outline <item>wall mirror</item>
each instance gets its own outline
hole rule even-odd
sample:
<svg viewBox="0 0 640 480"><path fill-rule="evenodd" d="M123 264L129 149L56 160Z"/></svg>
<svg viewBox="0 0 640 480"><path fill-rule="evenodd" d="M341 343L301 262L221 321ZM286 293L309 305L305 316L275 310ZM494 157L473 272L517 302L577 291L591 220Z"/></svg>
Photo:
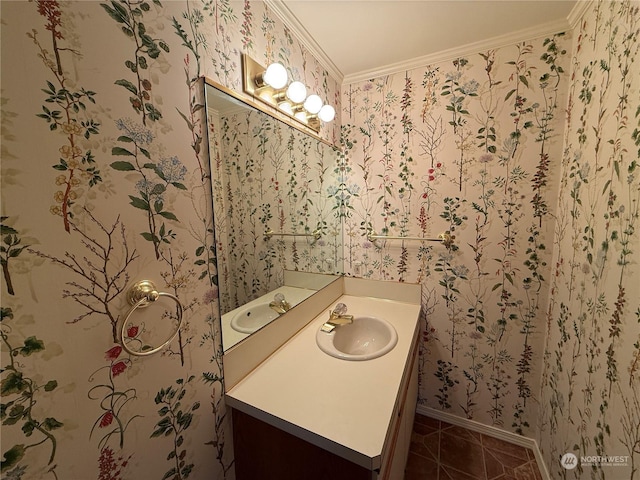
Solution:
<svg viewBox="0 0 640 480"><path fill-rule="evenodd" d="M228 349L271 321L275 321L286 312L335 279L342 270L342 225L329 192L335 180L338 157L336 149L327 142L259 105L251 103L236 93L206 78L204 82L209 154L211 169L219 297L222 319L223 349Z"/></svg>

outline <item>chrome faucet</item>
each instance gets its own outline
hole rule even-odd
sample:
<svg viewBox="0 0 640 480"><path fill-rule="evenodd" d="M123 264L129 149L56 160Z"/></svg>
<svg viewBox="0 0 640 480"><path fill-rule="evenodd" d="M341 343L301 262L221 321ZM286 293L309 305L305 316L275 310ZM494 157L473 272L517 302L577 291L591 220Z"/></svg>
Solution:
<svg viewBox="0 0 640 480"><path fill-rule="evenodd" d="M282 293L278 293L274 296L274 300L270 303L269 302L269 307L275 311L279 314L283 314L293 307L286 301L284 296Z"/></svg>
<svg viewBox="0 0 640 480"><path fill-rule="evenodd" d="M346 315L347 307L344 303L340 303L335 306L334 310L330 312L330 318L325 322L321 328L321 330L325 332L330 333L338 326L342 325L351 324L353 321L353 315Z"/></svg>

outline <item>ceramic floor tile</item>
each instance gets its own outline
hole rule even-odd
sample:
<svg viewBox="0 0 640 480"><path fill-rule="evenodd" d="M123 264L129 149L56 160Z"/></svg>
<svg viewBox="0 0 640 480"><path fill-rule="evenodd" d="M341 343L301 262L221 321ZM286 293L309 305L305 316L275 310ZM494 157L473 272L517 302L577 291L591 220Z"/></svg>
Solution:
<svg viewBox="0 0 640 480"><path fill-rule="evenodd" d="M454 427L454 425L443 421L440 421L440 429L442 430L446 430L450 428Z"/></svg>
<svg viewBox="0 0 640 480"><path fill-rule="evenodd" d="M492 480L498 478L504 474L504 469L502 464L488 449L484 449L485 468L487 480Z"/></svg>
<svg viewBox="0 0 640 480"><path fill-rule="evenodd" d="M484 462L482 446L459 437L450 434L449 431L442 431L440 439L440 461L441 465L455 468L469 475L484 478L485 474Z"/></svg>
<svg viewBox="0 0 640 480"><path fill-rule="evenodd" d="M424 415L416 413L414 421L414 425L423 425L431 427L437 430L441 429L440 428L440 421Z"/></svg>
<svg viewBox="0 0 640 480"><path fill-rule="evenodd" d="M513 469L509 468L510 467L505 467L505 471L504 478L506 480L517 480L514 473Z"/></svg>
<svg viewBox="0 0 640 480"><path fill-rule="evenodd" d="M478 476L470 475L466 473L459 471L453 468L442 465L441 464L439 472L439 480L484 480L484 476Z"/></svg>
<svg viewBox="0 0 640 480"><path fill-rule="evenodd" d="M529 462L529 460L513 456L501 450L497 450L490 448L485 448L485 450L489 452L505 467L513 469L518 467Z"/></svg>
<svg viewBox="0 0 640 480"><path fill-rule="evenodd" d="M477 444L482 444L482 436L480 433L469 430L462 427L456 426L452 426L446 430L447 434L453 435L459 437Z"/></svg>
<svg viewBox="0 0 640 480"><path fill-rule="evenodd" d="M423 444L430 453L434 459L439 461L440 434L440 431L432 434L425 436L423 440Z"/></svg>
<svg viewBox="0 0 640 480"><path fill-rule="evenodd" d="M536 480L536 477L533 471L531 463L527 463L516 468L514 470L515 475L517 480Z"/></svg>
<svg viewBox="0 0 640 480"><path fill-rule="evenodd" d="M433 427L432 425L428 425L419 423L414 423L414 427L413 428L414 432L415 432L421 435L425 435L430 434L435 432L439 432L439 427Z"/></svg>
<svg viewBox="0 0 640 480"><path fill-rule="evenodd" d="M419 435L414 433L411 440L410 451L422 457L436 461L438 461L439 437L439 432L437 431L429 435Z"/></svg>
<svg viewBox="0 0 640 480"><path fill-rule="evenodd" d="M527 449L521 446L510 443L500 439L485 435L482 435L483 447L498 451L503 452L513 457L516 457L528 461L529 459L527 452Z"/></svg>
<svg viewBox="0 0 640 480"><path fill-rule="evenodd" d="M411 441L410 451L404 480L542 480L533 451L511 443L422 415L416 414Z"/></svg>
<svg viewBox="0 0 640 480"><path fill-rule="evenodd" d="M436 461L425 458L410 451L405 472L405 480L437 480L438 474L438 465Z"/></svg>

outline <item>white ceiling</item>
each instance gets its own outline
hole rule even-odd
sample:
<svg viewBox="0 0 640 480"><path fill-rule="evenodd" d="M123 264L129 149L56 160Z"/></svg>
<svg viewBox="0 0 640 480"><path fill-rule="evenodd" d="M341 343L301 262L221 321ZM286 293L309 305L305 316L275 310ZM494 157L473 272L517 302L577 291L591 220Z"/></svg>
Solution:
<svg viewBox="0 0 640 480"><path fill-rule="evenodd" d="M568 17L578 2L574 0L337 0L266 0L281 17L304 41L314 54L324 57L325 68L346 82L367 78L367 74L404 69L408 62L420 60L416 65L424 65L424 59L434 55L450 54L453 59L457 50L469 52L472 47L491 48L555 32L569 27Z"/></svg>

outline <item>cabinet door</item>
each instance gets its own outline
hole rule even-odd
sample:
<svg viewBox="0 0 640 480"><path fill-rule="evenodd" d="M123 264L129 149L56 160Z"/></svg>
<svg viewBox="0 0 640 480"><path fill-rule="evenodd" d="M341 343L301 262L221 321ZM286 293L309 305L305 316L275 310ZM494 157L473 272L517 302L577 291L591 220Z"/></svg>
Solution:
<svg viewBox="0 0 640 480"><path fill-rule="evenodd" d="M238 480L370 480L372 472L341 457L233 408L232 412L236 478Z"/></svg>

